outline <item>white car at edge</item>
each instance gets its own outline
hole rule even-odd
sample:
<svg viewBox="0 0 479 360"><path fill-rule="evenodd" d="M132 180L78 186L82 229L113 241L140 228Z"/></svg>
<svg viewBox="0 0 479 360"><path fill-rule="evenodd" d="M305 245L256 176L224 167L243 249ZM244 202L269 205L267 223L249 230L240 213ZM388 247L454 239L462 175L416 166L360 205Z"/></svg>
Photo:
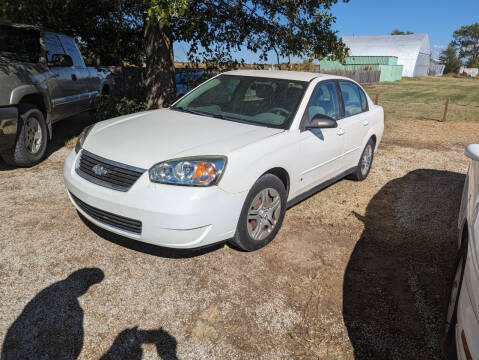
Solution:
<svg viewBox="0 0 479 360"><path fill-rule="evenodd" d="M479 359L479 215L479 144L471 144L466 147L465 154L471 161L464 186L458 222L459 235L458 240L458 254L456 262L456 269L451 288L450 298L446 320L445 333L449 345L455 345L458 359L463 360Z"/></svg>
<svg viewBox="0 0 479 360"><path fill-rule="evenodd" d="M274 238L281 225L287 208L334 182L348 175L358 180L366 179L371 166L374 152L381 140L384 127L384 113L382 107L375 105L358 84L346 78L314 73L282 71L240 71L225 72L198 86L167 109L149 111L120 117L98 123L84 130L75 149L66 158L63 169L64 180L71 200L81 215L98 226L129 238L161 246L179 248L194 248L228 240L240 248L249 251L261 248Z"/></svg>

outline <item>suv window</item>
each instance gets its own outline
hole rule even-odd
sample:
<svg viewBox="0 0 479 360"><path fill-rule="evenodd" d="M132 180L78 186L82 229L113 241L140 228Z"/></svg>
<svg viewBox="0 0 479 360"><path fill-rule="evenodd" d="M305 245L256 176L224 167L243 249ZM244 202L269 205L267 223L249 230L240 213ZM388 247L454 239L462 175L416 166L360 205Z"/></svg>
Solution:
<svg viewBox="0 0 479 360"><path fill-rule="evenodd" d="M47 62L51 62L54 54L65 54L65 51L64 51L59 39L57 35L53 33L46 32L45 35L45 45L47 60Z"/></svg>
<svg viewBox="0 0 479 360"><path fill-rule="evenodd" d="M59 35L62 45L65 50L66 54L70 56L72 58L73 64L76 67L81 67L81 68L85 67L85 65L83 59L79 50L75 42L71 37L63 35Z"/></svg>
<svg viewBox="0 0 479 360"><path fill-rule="evenodd" d="M340 110L339 99L337 90L335 82L324 82L319 84L318 84L314 90L307 107L307 114L308 115L310 122L315 115L320 114L328 116L336 120L340 120Z"/></svg>
<svg viewBox="0 0 479 360"><path fill-rule="evenodd" d="M345 116L351 116L363 112L363 108L360 94L360 90L358 86L353 83L349 82L345 82L341 81L340 86L344 103L345 112Z"/></svg>
<svg viewBox="0 0 479 360"><path fill-rule="evenodd" d="M2 25L0 27L0 56L8 59L14 61L37 63L40 56L40 43L39 41L40 37L38 31L30 29L25 29Z"/></svg>

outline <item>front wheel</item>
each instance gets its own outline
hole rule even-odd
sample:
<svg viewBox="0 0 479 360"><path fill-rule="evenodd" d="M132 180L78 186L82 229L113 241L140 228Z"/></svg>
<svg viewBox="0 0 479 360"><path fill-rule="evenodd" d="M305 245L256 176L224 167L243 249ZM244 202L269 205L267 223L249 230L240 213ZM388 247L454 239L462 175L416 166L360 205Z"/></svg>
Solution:
<svg viewBox="0 0 479 360"><path fill-rule="evenodd" d="M273 240L280 228L284 218L286 207L286 190L284 185L279 178L271 174L266 174L261 177L253 186L246 199L239 219L235 236L232 241L237 246L243 250L248 251L253 251L263 247Z"/></svg>
<svg viewBox="0 0 479 360"><path fill-rule="evenodd" d="M30 167L40 162L43 158L46 152L48 137L46 122L43 113L36 107L32 105L21 105L20 110L19 123L17 139L13 148L1 154L4 161L10 165L24 167Z"/></svg>

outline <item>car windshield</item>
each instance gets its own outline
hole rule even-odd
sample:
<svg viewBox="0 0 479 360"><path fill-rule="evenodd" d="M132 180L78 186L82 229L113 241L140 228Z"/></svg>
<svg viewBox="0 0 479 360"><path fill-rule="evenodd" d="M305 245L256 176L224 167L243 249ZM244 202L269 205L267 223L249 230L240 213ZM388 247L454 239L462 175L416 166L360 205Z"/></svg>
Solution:
<svg viewBox="0 0 479 360"><path fill-rule="evenodd" d="M25 29L8 26L0 25L0 57L3 57L9 60L25 62L38 63L40 51L39 36L38 31L31 29Z"/></svg>
<svg viewBox="0 0 479 360"><path fill-rule="evenodd" d="M211 116L227 120L237 121L277 128L288 128L295 114L307 86L307 82L261 77L243 76L221 75L203 84L188 94L173 106L173 110L189 112L201 115Z"/></svg>

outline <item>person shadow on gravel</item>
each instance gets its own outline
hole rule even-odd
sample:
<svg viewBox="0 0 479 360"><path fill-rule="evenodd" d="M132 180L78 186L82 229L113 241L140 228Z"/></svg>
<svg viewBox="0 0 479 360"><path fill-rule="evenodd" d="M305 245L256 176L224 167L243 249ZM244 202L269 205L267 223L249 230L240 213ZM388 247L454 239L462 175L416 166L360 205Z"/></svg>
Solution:
<svg viewBox="0 0 479 360"><path fill-rule="evenodd" d="M76 359L80 354L83 344L83 319L84 313L79 303L78 298L85 293L93 285L101 282L105 276L100 268L83 268L72 273L64 280L55 283L40 291L25 307L22 312L7 331L2 348L1 360L20 359Z"/></svg>
<svg viewBox="0 0 479 360"><path fill-rule="evenodd" d="M178 360L176 353L177 342L175 338L161 328L157 330L139 330L137 326L133 328L124 330L118 335L110 349L101 358L101 360L142 360L143 352L141 346L144 344L154 344L156 348L157 353L162 360Z"/></svg>
<svg viewBox="0 0 479 360"><path fill-rule="evenodd" d="M104 272L98 268L83 268L72 273L65 279L49 286L38 293L25 307L22 312L9 328L5 337L1 351L0 360L56 359L69 360L77 359L82 349L84 336L83 325L84 312L80 305L78 298L86 293L90 287L104 280ZM141 359L143 354L141 346L146 343L154 344L157 352L162 360L177 360L176 351L177 343L175 338L162 329L154 330L139 330L135 327L121 331L109 350L102 356L101 360L120 360L125 359L132 360Z"/></svg>

